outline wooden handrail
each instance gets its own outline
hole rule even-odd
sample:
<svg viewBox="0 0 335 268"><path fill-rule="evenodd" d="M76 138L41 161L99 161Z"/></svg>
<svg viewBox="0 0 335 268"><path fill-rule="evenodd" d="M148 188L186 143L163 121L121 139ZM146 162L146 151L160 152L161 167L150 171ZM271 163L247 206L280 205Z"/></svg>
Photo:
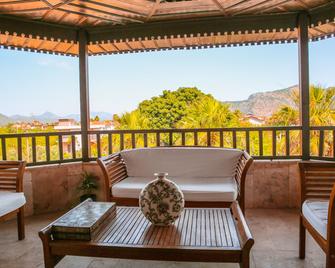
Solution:
<svg viewBox="0 0 335 268"><path fill-rule="evenodd" d="M255 159L301 159L302 142L300 138L302 126L291 126L267 127L230 128L166 129L112 130L92 130L88 131L91 149L89 161L112 154L124 149L130 149L144 147L175 146L199 146L233 148L238 148L246 151ZM80 142L81 131L63 131L59 132L24 133L14 134L0 134L0 160L25 160L28 165L38 165L82 161L82 150ZM310 159L328 160L335 161L335 126L314 126L310 128L312 140L318 144L311 153Z"/></svg>

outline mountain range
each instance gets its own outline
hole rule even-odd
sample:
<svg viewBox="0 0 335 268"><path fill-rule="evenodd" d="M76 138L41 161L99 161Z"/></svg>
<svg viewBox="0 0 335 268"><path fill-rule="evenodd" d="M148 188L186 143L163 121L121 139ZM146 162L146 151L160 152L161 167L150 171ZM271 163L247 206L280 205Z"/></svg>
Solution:
<svg viewBox="0 0 335 268"><path fill-rule="evenodd" d="M297 86L288 87L288 88L265 92L261 92L255 93L249 96L248 99L240 101L226 101L222 103L228 103L233 110L239 110L245 114L253 114L257 116L271 116L280 106L284 105L288 105L293 106L294 104L290 97L293 90L297 89ZM80 118L80 114L72 114L64 116L60 116L49 112L38 115L27 116L19 115L7 116L0 113L0 125L6 125L6 124L20 121L21 122L30 122L35 120L39 121L43 123L49 123L57 121L60 118L64 118L73 119L79 122ZM98 116L102 120L111 120L113 116L111 113L105 112L92 112L91 117Z"/></svg>
<svg viewBox="0 0 335 268"><path fill-rule="evenodd" d="M253 115L266 117L270 116L282 106L285 105L290 106L294 106L291 96L293 91L298 89L298 86L293 86L288 88L271 91L255 93L249 96L248 99L240 101L230 101L223 102L229 104L232 110L239 110L245 114L253 114Z"/></svg>
<svg viewBox="0 0 335 268"><path fill-rule="evenodd" d="M81 120L80 119L80 115L78 114L72 114L61 116L55 114L50 112L45 112L45 113L38 115L27 116L21 115L6 116L6 115L0 113L0 126L5 125L9 123L20 122L31 122L35 120L44 123L50 123L55 122L59 119L62 118L73 119L77 121ZM91 117L93 118L97 116L102 120L111 120L113 116L113 114L105 112L91 112Z"/></svg>

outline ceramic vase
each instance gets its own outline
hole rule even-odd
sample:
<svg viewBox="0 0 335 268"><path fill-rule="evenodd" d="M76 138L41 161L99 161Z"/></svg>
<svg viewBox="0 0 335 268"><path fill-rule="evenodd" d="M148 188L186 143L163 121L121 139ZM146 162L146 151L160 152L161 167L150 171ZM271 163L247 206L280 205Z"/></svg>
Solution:
<svg viewBox="0 0 335 268"><path fill-rule="evenodd" d="M140 194L139 201L139 205L141 210L144 215L149 221L155 225L162 226L167 226L173 224L183 211L184 207L184 196L177 184L166 178L167 173L154 173L156 179L147 184L143 189Z"/></svg>

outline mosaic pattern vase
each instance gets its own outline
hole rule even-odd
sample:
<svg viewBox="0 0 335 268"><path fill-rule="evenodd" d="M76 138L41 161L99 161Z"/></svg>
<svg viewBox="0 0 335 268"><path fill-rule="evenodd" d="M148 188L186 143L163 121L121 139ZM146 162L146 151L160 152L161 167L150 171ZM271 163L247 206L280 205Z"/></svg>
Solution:
<svg viewBox="0 0 335 268"><path fill-rule="evenodd" d="M167 173L154 173L156 179L147 184L143 189L140 194L139 201L139 205L143 214L149 221L155 225L162 226L167 226L173 224L183 211L185 201L184 200L184 196L181 190L175 183L171 181L166 178Z"/></svg>

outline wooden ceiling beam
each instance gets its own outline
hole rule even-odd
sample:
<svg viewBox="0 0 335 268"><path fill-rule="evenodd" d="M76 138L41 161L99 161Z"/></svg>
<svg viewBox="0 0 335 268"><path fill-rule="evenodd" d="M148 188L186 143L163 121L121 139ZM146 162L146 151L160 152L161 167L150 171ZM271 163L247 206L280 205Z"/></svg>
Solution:
<svg viewBox="0 0 335 268"><path fill-rule="evenodd" d="M305 10L309 9L309 6L302 0L296 0L297 3L305 9L307 9Z"/></svg>
<svg viewBox="0 0 335 268"><path fill-rule="evenodd" d="M248 31L250 32L254 30L278 29L282 28L284 29L296 27L297 19L297 14L273 14L271 15L248 16L232 17L220 17L202 18L191 20L180 20L172 22L167 21L161 22L153 22L142 24L137 24L121 26L117 25L113 27L88 28L91 40L95 42L104 40L142 38L148 37L148 38L161 36L182 35L195 35L199 34L201 35L220 32L240 32Z"/></svg>
<svg viewBox="0 0 335 268"><path fill-rule="evenodd" d="M234 15L238 15L243 14L248 11L258 7L261 8L263 7L261 6L265 6L263 5L269 2L269 0L264 0L260 2L259 2L247 7L241 9L237 12L234 13Z"/></svg>
<svg viewBox="0 0 335 268"><path fill-rule="evenodd" d="M310 19L310 23L316 25L318 25L319 22L324 23L328 20L330 21L334 21L335 15L335 1L331 1L331 2L321 7L318 7L313 9L309 11Z"/></svg>
<svg viewBox="0 0 335 268"><path fill-rule="evenodd" d="M257 14L263 14L268 11L275 8L279 8L283 5L287 3L293 1L291 0L283 0L279 2L276 2L273 4L262 9L257 12Z"/></svg>
<svg viewBox="0 0 335 268"><path fill-rule="evenodd" d="M71 3L67 5L73 7L78 8L81 10L85 9L96 13L100 13L104 15L108 15L109 16L118 18L134 22L143 22L143 21L136 19L135 19L125 16L114 13L109 12L102 10L94 8L79 4L78 4ZM104 19L104 17L101 17L101 19ZM87 14L86 12L85 14Z"/></svg>
<svg viewBox="0 0 335 268"><path fill-rule="evenodd" d="M110 22L114 24L124 24L121 21L109 18L107 18L90 14L78 11L68 10L70 9L59 8L58 10L72 14L80 15L86 17L94 18L95 19L99 19L105 21Z"/></svg>
<svg viewBox="0 0 335 268"><path fill-rule="evenodd" d="M228 14L226 11L226 10L223 5L218 1L220 0L212 0L212 1L217 7L219 9L223 15L227 16Z"/></svg>
<svg viewBox="0 0 335 268"><path fill-rule="evenodd" d="M154 15L158 8L161 2L161 0L156 0L151 9L149 13L146 18L146 21L149 21L153 15Z"/></svg>
<svg viewBox="0 0 335 268"><path fill-rule="evenodd" d="M15 32L19 35L24 34L27 36L31 34L33 39L37 36L45 37L50 40L51 38L64 40L75 41L77 40L77 27L72 27L42 22L23 19L11 16L0 15L0 31L3 32L8 31L10 34Z"/></svg>
<svg viewBox="0 0 335 268"><path fill-rule="evenodd" d="M29 13L41 11L48 10L48 7L41 7L37 8L22 9L16 10L1 10L0 13L2 15L20 14L23 13Z"/></svg>
<svg viewBox="0 0 335 268"><path fill-rule="evenodd" d="M96 6L100 6L105 8L114 10L123 12L130 13L130 14L144 17L147 15L144 13L138 12L131 10L123 8L118 7L114 5L100 2L91 0L85 0L86 3L90 3L96 5Z"/></svg>
<svg viewBox="0 0 335 268"><path fill-rule="evenodd" d="M39 0L42 2L50 8L54 7L53 6L52 4L47 1L49 0Z"/></svg>
<svg viewBox="0 0 335 268"><path fill-rule="evenodd" d="M51 8L50 6L49 10L46 11L42 17L42 20L46 18L53 10L57 9L74 1L76 0L68 0L64 1L64 0L62 2L55 5L51 5Z"/></svg>
<svg viewBox="0 0 335 268"><path fill-rule="evenodd" d="M3 5L13 5L20 4L29 3L36 2L40 2L40 0L18 0L16 1L10 1L0 2L0 6Z"/></svg>

